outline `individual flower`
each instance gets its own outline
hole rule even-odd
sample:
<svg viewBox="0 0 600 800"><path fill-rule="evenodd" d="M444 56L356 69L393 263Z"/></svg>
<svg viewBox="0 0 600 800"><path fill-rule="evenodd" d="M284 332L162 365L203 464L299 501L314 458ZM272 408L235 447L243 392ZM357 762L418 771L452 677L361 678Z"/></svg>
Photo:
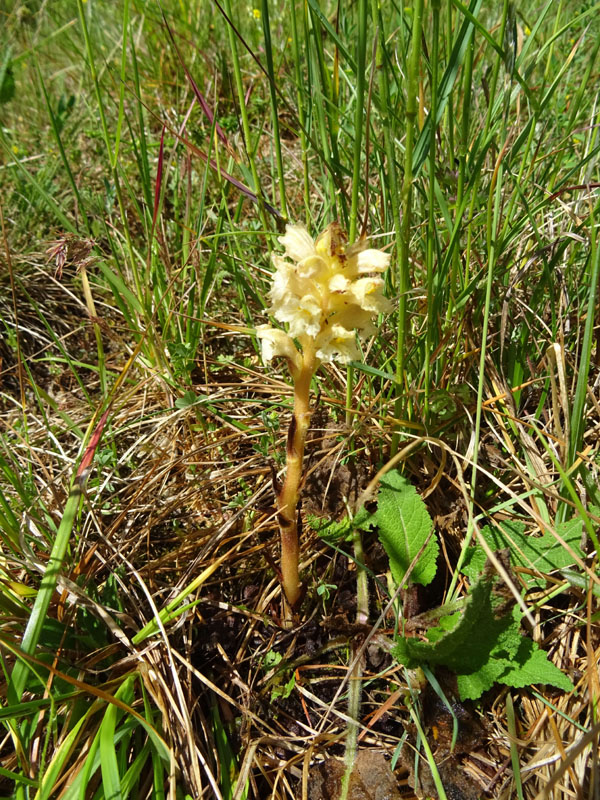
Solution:
<svg viewBox="0 0 600 800"><path fill-rule="evenodd" d="M353 297L357 305L366 311L370 311L374 314L385 310L389 310L389 303L383 294L384 282L381 278L366 277L354 281L348 291L348 295Z"/></svg>
<svg viewBox="0 0 600 800"><path fill-rule="evenodd" d="M390 255L379 250L370 248L368 249L357 249L357 253L349 259L351 268L356 269L357 274L363 274L375 272L383 272L389 264L390 259Z"/></svg>
<svg viewBox="0 0 600 800"><path fill-rule="evenodd" d="M285 234L279 240L285 249L285 256L273 255L272 259L275 270L269 296L272 315L280 322L288 325L288 337L300 340L303 352L307 346L312 347L318 361L336 361L346 363L359 357L354 334L364 337L371 335L374 329L373 318L376 314L388 312L392 306L383 294L384 282L381 276L389 264L390 256L383 251L368 247L364 241L347 246L345 237L338 223L332 223L315 241L302 225L288 225ZM260 336L263 340L263 359L269 360L278 354L290 358L290 344L279 335L287 335L268 326L261 326ZM268 338L266 330L274 331Z"/></svg>
<svg viewBox="0 0 600 800"><path fill-rule="evenodd" d="M331 326L329 330L323 333L319 338L319 348L316 354L318 359L322 362L326 362L337 361L344 364L359 358L355 333L340 325L335 324Z"/></svg>
<svg viewBox="0 0 600 800"><path fill-rule="evenodd" d="M301 363L301 356L294 343L292 338L284 332L266 325L262 325L257 327L256 331L257 335L262 341L261 343L263 360L267 362L276 356L283 356L289 361L294 369L300 369Z"/></svg>
<svg viewBox="0 0 600 800"><path fill-rule="evenodd" d="M315 243L306 229L300 225L286 225L286 235L279 238L280 243L285 247L286 256L294 261L299 262L315 253Z"/></svg>

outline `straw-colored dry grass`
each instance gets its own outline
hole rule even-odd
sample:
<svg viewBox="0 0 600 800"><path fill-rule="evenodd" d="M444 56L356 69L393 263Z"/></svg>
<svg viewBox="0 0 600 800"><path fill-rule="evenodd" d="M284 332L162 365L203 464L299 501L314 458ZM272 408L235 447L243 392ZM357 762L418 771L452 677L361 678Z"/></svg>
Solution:
<svg viewBox="0 0 600 800"><path fill-rule="evenodd" d="M304 525L302 569L309 590L294 630L282 628L281 594L274 570L278 557L272 474L277 470L256 446L267 434L261 412L277 398L276 447L283 447L291 390L279 374L265 374L248 342L208 329L194 375L193 390L204 398L202 409L173 407L173 395L149 372L134 367L103 439L103 461L87 490L74 549L48 614L74 630L85 614L87 629L102 631L96 650L61 641L55 652L58 681L62 660L77 665L81 696L96 696L134 672L162 717L163 733L173 756L173 782L189 786L193 797L210 797L226 763L215 730L225 730L252 797L317 797L315 770L322 759L341 756L347 721L347 691L351 659L361 659L363 684L359 747L392 755L404 743L395 773L403 796L410 797L414 776L413 750L416 732L405 704L407 675L388 653L394 624L385 590L386 555L372 534L365 543L367 565L379 582L371 583L371 624L356 625L355 568L349 557L325 544ZM536 635L556 664L575 680L576 693L510 691L515 723L507 722L508 690L489 692L478 705L456 703L461 725L457 748L451 753L452 719L431 689L421 695L421 723L430 739L449 796L514 798L512 752L516 753L525 797L534 798L551 782L555 797L586 797L597 772L588 732L597 730L592 699L598 696L598 630L590 622L598 600L574 587L553 599L539 592ZM87 407L68 369L49 376L43 369L36 379L55 400L43 420L27 395L28 443L19 432L20 414L5 391L4 433L15 466L30 463L37 477L36 497L57 520L63 507L78 440L64 426L65 413L73 424L85 424ZM307 511L341 516L354 479L354 497L366 488L390 442L385 420L373 418L371 402L359 407L353 443L360 468L351 474L343 459L347 436L340 407L323 394L315 413L305 494ZM536 486L551 505L555 500L552 463L534 440L526 414L517 415L508 387L489 365L480 479L483 487L516 498ZM440 537L448 575L452 571L466 520L465 458L456 456L468 441L469 407L457 411L450 443L416 433L404 464L426 499ZM66 281L43 299L62 341L79 360L92 340L72 298L76 285ZM35 548L35 518L23 517L28 543L19 555L5 555L4 567L15 581L43 569L43 553ZM189 609L137 647L131 638L196 578ZM407 596L417 613L441 601L443 580L420 596ZM126 347L115 310L102 312L112 319L109 359L117 361L120 347ZM549 394L545 433L550 439L561 439ZM585 440L591 451L597 426L592 405ZM435 791L426 766L422 765L421 784L428 793ZM95 733L93 725L83 737L72 771L86 755L85 736ZM535 520L537 507L525 498L519 507ZM3 767L14 770L18 761L4 748ZM47 347L41 331L31 323L31 340ZM7 370L5 387L18 399L17 385ZM335 367L323 386L344 382ZM4 634L17 633L19 624L5 619ZM520 437L521 451L505 454L514 437ZM101 595L108 579L115 581L112 596ZM234 348L236 360L223 362L219 355ZM452 694L452 675L443 676L444 690ZM319 582L330 587L324 595L314 593ZM47 430L54 431L52 448L47 445Z"/></svg>
<svg viewBox="0 0 600 800"><path fill-rule="evenodd" d="M408 58L415 11L392 9L380 19L387 49L362 90L369 121L353 119L359 77L352 52L359 35L353 6L310 17L315 31L289 31L287 17L271 8L280 135L275 137L261 14L250 13L240 22L241 88L224 17L216 8L129 9L137 26L127 42L124 83L120 80L123 3L118 14L88 0L75 18L67 4L14 3L5 20L23 58L13 63L20 95L0 104L3 190L0 259L0 630L4 737L0 744L0 796L117 798L134 797L337 800L355 684L361 685L357 732L360 762L349 798L437 797L441 780L448 800L583 800L600 798L599 736L600 654L598 556L588 529L598 532L600 320L592 278L597 248L596 118L593 19L542 18L526 7L517 19L491 7L479 13L470 77L467 52L453 49L465 17L455 3L447 32L438 33L443 69L455 60L457 84L444 84L432 57L434 4L427 3L416 72ZM335 364L320 368L314 387L302 506L301 569L306 594L291 627L282 607L275 494L281 480L293 395L283 364L262 365L252 328L267 320L268 257L284 224L279 188L283 179L288 217L299 220L306 206L315 232L335 218L376 233L376 244L395 254L387 292L399 311L384 319L352 375ZM432 686L391 657L392 641L402 628L421 638L454 582L461 597L470 587L457 566L467 535L486 524L518 519L533 538L574 516L588 523L570 572L556 570L523 596L533 620L522 627L574 683L572 693L529 683L520 689L496 685L475 702L459 702L453 673L436 669L437 688L450 700L451 714ZM337 521L376 500L377 480L390 466L400 467L425 501L441 548L436 578L428 587L393 585L386 553L374 530L362 534L363 565L350 541L318 534L319 521ZM66 511L82 450L109 410L81 502L70 520L69 546L47 609L22 697L10 695L20 645ZM409 126L424 131L435 82L449 90L433 143L435 152L401 195ZM218 113L220 129L202 112L191 74ZM405 79L414 81L418 116L409 119ZM247 191L257 177L270 205L264 208ZM366 210L349 219L356 184ZM302 44L302 69L295 73L295 36ZM521 591L528 569L516 567L513 578ZM354 172L353 145L358 139L363 160ZM368 609L356 586L367 575ZM510 54L517 59L521 84L508 67ZM94 33L90 44L82 34L85 19ZM109 143L103 141L101 111L107 120ZM433 772L424 755L423 737L430 748Z"/></svg>

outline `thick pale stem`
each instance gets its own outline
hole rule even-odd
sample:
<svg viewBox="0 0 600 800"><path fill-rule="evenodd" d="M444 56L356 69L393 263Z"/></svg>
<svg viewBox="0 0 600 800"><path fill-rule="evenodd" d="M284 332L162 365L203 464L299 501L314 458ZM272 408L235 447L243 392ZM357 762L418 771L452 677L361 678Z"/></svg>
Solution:
<svg viewBox="0 0 600 800"><path fill-rule="evenodd" d="M310 411L309 400L311 379L318 365L313 344L307 340L303 344L303 363L294 380L294 412L288 433L286 471L286 478L278 499L278 519L281 537L281 562L282 582L285 595L289 604L293 607L299 599L301 590L299 574L298 504L303 470L303 458L307 432L310 424Z"/></svg>

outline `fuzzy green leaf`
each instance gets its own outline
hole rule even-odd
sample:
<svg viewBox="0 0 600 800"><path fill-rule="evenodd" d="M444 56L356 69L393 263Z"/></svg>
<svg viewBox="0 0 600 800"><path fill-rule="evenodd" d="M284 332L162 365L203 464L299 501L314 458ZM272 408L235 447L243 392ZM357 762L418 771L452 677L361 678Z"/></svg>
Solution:
<svg viewBox="0 0 600 800"><path fill-rule="evenodd" d="M447 666L457 674L457 684L461 699L475 699L497 682L516 688L534 684L550 684L567 691L573 688L570 680L548 660L546 654L531 640L521 635L520 626L522 612L516 604L509 607L501 580L487 564L483 573L472 587L462 614L443 617L440 625L428 632L428 641L421 641L415 638L400 638L393 652L394 657L406 666L415 667L425 664Z"/></svg>
<svg viewBox="0 0 600 800"><path fill-rule="evenodd" d="M574 687L571 681L561 670L548 660L547 654L542 650L530 639L523 636L515 658L508 664L506 672L502 675L501 682L514 688L520 688L534 684L548 684L567 691L572 691Z"/></svg>
<svg viewBox="0 0 600 800"><path fill-rule="evenodd" d="M377 510L367 522L377 524L380 540L388 555L393 578L398 585L402 581L411 563L426 542L432 529L433 524L425 504L415 488L398 471L387 473L381 481L381 486L378 496ZM431 537L409 577L413 582L426 585L432 581L436 571L436 564L439 548L437 540ZM360 527L367 524L366 519Z"/></svg>
<svg viewBox="0 0 600 800"><path fill-rule="evenodd" d="M420 666L424 662L432 665L443 664L458 673L471 673L483 668L489 659L491 652L501 642L506 651L517 650L519 643L518 631L516 641L511 642L511 637L506 635L513 621L511 615L498 613L504 600L494 593L495 577L488 569L473 587L469 595L463 612L457 624L449 631L436 627L429 632L430 641L421 641L415 638L401 638L393 653L398 660L410 667Z"/></svg>
<svg viewBox="0 0 600 800"><path fill-rule="evenodd" d="M457 686L459 694L461 700L476 700L485 692L489 690L494 684L501 681L501 677L506 670L508 661L501 659L490 657L478 670L472 673L462 674L457 674Z"/></svg>
<svg viewBox="0 0 600 800"><path fill-rule="evenodd" d="M537 537L525 532L524 524L518 521L502 522L499 527L486 526L481 533L492 550L501 550L508 547L511 553L512 566L522 566L546 574L573 564L573 558L549 531ZM557 533L577 555L582 556L581 549L582 520L574 519L557 526ZM473 581L482 570L487 558L482 547L477 546L469 549L462 572ZM543 584L543 579L522 574L523 579L531 587Z"/></svg>
<svg viewBox="0 0 600 800"><path fill-rule="evenodd" d="M573 685L569 678L548 659L547 655L537 644L527 637L520 637L519 645L516 653L510 658L502 658L496 650L492 651L489 661L477 672L457 675L457 685L461 699L477 699L496 682L515 688L521 688L535 684L548 684L567 691L573 690ZM519 637L518 622L511 630Z"/></svg>

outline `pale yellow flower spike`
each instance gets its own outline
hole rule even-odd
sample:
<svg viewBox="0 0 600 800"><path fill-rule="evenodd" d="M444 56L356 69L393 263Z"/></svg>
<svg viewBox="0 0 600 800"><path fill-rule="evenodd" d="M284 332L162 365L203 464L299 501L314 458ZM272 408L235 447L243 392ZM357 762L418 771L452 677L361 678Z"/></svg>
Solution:
<svg viewBox="0 0 600 800"><path fill-rule="evenodd" d="M275 269L272 288L269 293L272 314L280 322L287 324L289 336L296 338L307 336L312 340L320 361L335 361L346 363L358 357L357 348L349 345L354 330L361 336L371 335L373 315L390 311L390 304L383 294L384 280L379 276L388 266L390 258L388 254L376 249L367 249L365 242L346 248L345 238L338 224L333 222L314 242L303 225L288 225L285 235L279 240L285 249L286 257L272 256ZM273 340L282 332L262 325L259 334L263 341L263 358L266 362L278 354L290 358L290 353L273 346Z"/></svg>
<svg viewBox="0 0 600 800"><path fill-rule="evenodd" d="M294 413L288 434L286 479L278 498L278 520L281 532L281 568L284 593L290 606L294 607L300 599L301 589L298 574L299 553L297 515L305 441L310 419L309 396L311 379L320 363L336 361L345 365L359 357L356 335L363 338L374 333L373 316L390 311L390 303L383 295L384 282L381 276L389 264L390 256L383 251L368 248L365 241L347 247L345 235L337 223L331 223L315 241L302 225L288 225L284 236L279 239L285 250L285 257L273 255L274 275L270 292L271 312L277 321L287 324L288 332L264 324L257 329L257 336L261 339L262 355L265 362L277 356L285 357L294 382Z"/></svg>

